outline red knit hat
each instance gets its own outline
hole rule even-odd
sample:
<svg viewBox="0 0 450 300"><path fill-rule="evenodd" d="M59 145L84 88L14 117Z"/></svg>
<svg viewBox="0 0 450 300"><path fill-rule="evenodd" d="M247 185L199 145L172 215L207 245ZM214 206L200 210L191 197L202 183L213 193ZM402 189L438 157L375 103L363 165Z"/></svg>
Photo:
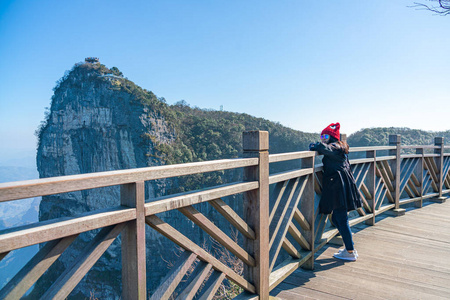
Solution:
<svg viewBox="0 0 450 300"><path fill-rule="evenodd" d="M340 131L339 133L340 127L340 123L336 122L338 123L333 123L331 124L323 130L321 134L328 134L333 137L337 139L338 140L340 140Z"/></svg>

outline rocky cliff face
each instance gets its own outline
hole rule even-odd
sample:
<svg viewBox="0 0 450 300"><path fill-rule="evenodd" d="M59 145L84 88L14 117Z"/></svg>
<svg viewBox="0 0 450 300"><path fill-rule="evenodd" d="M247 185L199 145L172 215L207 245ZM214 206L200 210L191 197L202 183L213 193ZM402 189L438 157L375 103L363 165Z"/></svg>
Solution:
<svg viewBox="0 0 450 300"><path fill-rule="evenodd" d="M162 164L154 148L154 143L169 143L175 139L175 132L167 123L163 115L153 105L159 101L152 93L141 89L123 77L113 75L110 70L98 63L85 63L77 65L60 80L55 90L47 120L40 130L37 157L38 170L41 178L152 166ZM38 215L41 221L66 216L72 216L85 212L120 205L119 186L61 194L43 197ZM101 297L114 298L120 297L120 244L117 240L72 293L75 298L89 298L91 292L97 290L102 285ZM89 232L79 236L74 245L63 255L59 261L38 284L34 292L39 293L48 287L53 278L77 256L85 243L91 239L94 233ZM163 180L146 184L146 196L151 198L164 192L166 184Z"/></svg>

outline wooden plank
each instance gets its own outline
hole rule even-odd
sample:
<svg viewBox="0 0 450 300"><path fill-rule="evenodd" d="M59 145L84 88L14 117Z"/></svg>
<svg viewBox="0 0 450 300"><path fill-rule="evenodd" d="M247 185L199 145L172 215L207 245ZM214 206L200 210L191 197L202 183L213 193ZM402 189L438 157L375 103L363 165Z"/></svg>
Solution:
<svg viewBox="0 0 450 300"><path fill-rule="evenodd" d="M269 184L272 184L296 178L308 175L313 173L315 169L311 168L306 168L308 169L304 169L293 171L278 173L270 176L269 179Z"/></svg>
<svg viewBox="0 0 450 300"><path fill-rule="evenodd" d="M337 235L339 234L339 232L337 228L332 228L334 229L329 229L322 234L322 239L319 240L319 243L315 245L314 253L315 251L315 253L321 249L324 246L333 238Z"/></svg>
<svg viewBox="0 0 450 300"><path fill-rule="evenodd" d="M405 172L405 168L407 168L411 165L412 161L411 159L407 158L403 159L401 161L400 173L403 174Z"/></svg>
<svg viewBox="0 0 450 300"><path fill-rule="evenodd" d="M253 181L255 180L259 182L259 189L254 191L244 193L244 204L245 220L251 227L255 229L256 237L255 241L244 240L244 245L246 250L254 255L258 262L256 267L248 268L244 267L243 273L245 277L255 285L256 292L261 299L265 299L269 297L269 286L268 282L269 270L269 226L268 221L270 214L269 199L270 201L269 180L269 135L267 131L253 131L243 133L243 157L255 157L259 158L259 164L255 167L248 167L244 168L244 181Z"/></svg>
<svg viewBox="0 0 450 300"><path fill-rule="evenodd" d="M370 168L370 163L367 163L363 165L360 173L356 179L357 186L364 182L364 181L367 176L368 172Z"/></svg>
<svg viewBox="0 0 450 300"><path fill-rule="evenodd" d="M423 186L423 194L426 195L431 185L432 179L428 172L428 171L425 170L424 173L425 173L424 177Z"/></svg>
<svg viewBox="0 0 450 300"><path fill-rule="evenodd" d="M402 145L402 148L405 149L436 149L441 147L437 147L432 145Z"/></svg>
<svg viewBox="0 0 450 300"><path fill-rule="evenodd" d="M411 178L413 182L416 187L420 187L421 185L418 179L414 173L412 173L411 176Z"/></svg>
<svg viewBox="0 0 450 300"><path fill-rule="evenodd" d="M315 173L314 188L315 193L320 196L322 193L322 186L321 182L318 178L317 173Z"/></svg>
<svg viewBox="0 0 450 300"><path fill-rule="evenodd" d="M191 206L182 208L178 209L178 210L197 225L217 241L229 251L235 255L240 259L246 264L252 266L256 265L255 259L248 253L243 249L205 216L201 213Z"/></svg>
<svg viewBox="0 0 450 300"><path fill-rule="evenodd" d="M282 241L283 241L289 228L289 225L292 221L295 209L297 207L304 190L307 183L310 179L304 177L300 179L299 186L294 188L295 192L293 195L292 200L288 201L286 205L288 213L283 213L283 216L281 218L279 227L282 228L280 231L273 235L275 237L271 243L269 259L270 263L269 271L273 269L277 257L282 245Z"/></svg>
<svg viewBox="0 0 450 300"><path fill-rule="evenodd" d="M327 300L338 300L349 299L352 297L345 298L337 296L331 294L318 291L314 286L310 288L311 284L308 285L308 288L306 288L297 284L293 284L289 283L285 280L274 289L270 293L274 295L274 299L293 300L301 299L310 300L314 299ZM359 293L355 293L353 292L352 296L354 297L359 296ZM364 299L363 297L359 299Z"/></svg>
<svg viewBox="0 0 450 300"><path fill-rule="evenodd" d="M236 297L232 299L234 300L259 300L259 296L255 294L252 294L248 292L245 291L243 292ZM272 299L272 297L269 297L269 299Z"/></svg>
<svg viewBox="0 0 450 300"><path fill-rule="evenodd" d="M301 151L299 152L295 152L276 154L270 154L269 157L269 163L272 163L284 161L299 159L309 157L314 157L316 152L312 151Z"/></svg>
<svg viewBox="0 0 450 300"><path fill-rule="evenodd" d="M401 173L402 176L400 186L400 194L406 186L408 181L410 180L411 175L414 171L415 167L416 168L418 161L419 160L415 159L409 161L411 162L405 163L404 172Z"/></svg>
<svg viewBox="0 0 450 300"><path fill-rule="evenodd" d="M365 221L371 218L372 218L372 214L368 214L366 215L352 219L349 220L349 225L350 227L355 226L355 225Z"/></svg>
<svg viewBox="0 0 450 300"><path fill-rule="evenodd" d="M316 227L315 235L315 240L317 240L321 239L322 236L325 229L325 228L329 215L320 214L320 217L318 223ZM315 219L317 220L317 216Z"/></svg>
<svg viewBox="0 0 450 300"><path fill-rule="evenodd" d="M386 188L385 191L386 189L386 196L388 200L390 203L394 203L395 201L394 197L389 190L389 189Z"/></svg>
<svg viewBox="0 0 450 300"><path fill-rule="evenodd" d="M401 155L402 160L403 159L418 158L422 158L422 154L408 154L406 155Z"/></svg>
<svg viewBox="0 0 450 300"><path fill-rule="evenodd" d="M389 210L394 208L395 206L395 204L388 204L390 205L386 205L381 207L376 211L376 215L382 214L383 213Z"/></svg>
<svg viewBox="0 0 450 300"><path fill-rule="evenodd" d="M275 267L273 271L271 273L269 279L270 290L272 290L285 279L302 265L311 257L312 253L313 252L309 252L309 253L304 255L301 259L297 259L289 258L287 259L279 265Z"/></svg>
<svg viewBox="0 0 450 300"><path fill-rule="evenodd" d="M4 183L0 183L0 202L62 193L102 187L125 184L141 181L146 181L187 175L201 173L252 166L259 164L257 158L240 158L238 159L228 159L171 165L169 165L122 170L56 177L23 181Z"/></svg>
<svg viewBox="0 0 450 300"><path fill-rule="evenodd" d="M360 189L364 195L365 198L369 200L372 200L373 199L372 195L369 190L367 186L363 183L361 183Z"/></svg>
<svg viewBox="0 0 450 300"><path fill-rule="evenodd" d="M385 171L388 176L388 178L391 180L386 180L391 182L395 180L395 178L390 166L388 162L386 161L381 161L381 162L383 166L383 170L385 170ZM378 158L378 162L379 161L382 159Z"/></svg>
<svg viewBox="0 0 450 300"><path fill-rule="evenodd" d="M244 182L227 184L190 193L183 193L159 198L149 203L145 203L145 214L146 216L155 214L191 205L209 201L232 195L257 189L259 186L258 182L254 181L252 182Z"/></svg>
<svg viewBox="0 0 450 300"><path fill-rule="evenodd" d="M396 156L392 155L387 156L377 157L377 161L382 161L395 160L396 158Z"/></svg>
<svg viewBox="0 0 450 300"><path fill-rule="evenodd" d="M40 299L62 299L66 298L84 276L91 268L112 243L125 226L125 224L124 223L102 229L80 254L78 258L68 267L65 270Z"/></svg>
<svg viewBox="0 0 450 300"><path fill-rule="evenodd" d="M0 253L9 251L53 240L58 239L88 231L132 220L136 218L136 213L135 209L120 207L110 208L87 213L74 217L67 217L55 219L18 227L3 231L0 235Z"/></svg>
<svg viewBox="0 0 450 300"><path fill-rule="evenodd" d="M305 185L304 191L302 195L302 201L297 206L297 207L301 213L301 211L305 212L305 216L306 220L310 225L310 230L301 230L303 236L309 244L312 250L314 248L315 238L314 233L315 219L314 221L315 209L315 200L314 185L315 177L313 174L308 177L308 181ZM314 268L314 256L310 256L312 257L305 262L304 267L311 270ZM305 159L302 163L302 167L315 166L314 158L310 159ZM294 213L295 216L295 210Z"/></svg>
<svg viewBox="0 0 450 300"><path fill-rule="evenodd" d="M296 208L294 212L294 218L304 230L311 230L311 226L310 225L304 216L298 208Z"/></svg>
<svg viewBox="0 0 450 300"><path fill-rule="evenodd" d="M299 230L295 227L292 222L289 224L288 231L291 235L303 249L307 250L311 250L311 246L301 234Z"/></svg>
<svg viewBox="0 0 450 300"><path fill-rule="evenodd" d="M440 172L440 171L439 167L438 167L435 159L430 159L429 161L432 167L434 172L436 175L437 177L438 175ZM438 154L435 156L439 157L440 155Z"/></svg>
<svg viewBox="0 0 450 300"><path fill-rule="evenodd" d="M390 192L394 192L394 187L392 183L392 179L391 181L390 176L387 171L383 163L383 167L377 169L379 170L385 184L389 190Z"/></svg>
<svg viewBox="0 0 450 300"><path fill-rule="evenodd" d="M286 252L293 257L299 259L297 258L301 258L301 254L300 253L290 241L285 237L282 244L283 250L284 248Z"/></svg>
<svg viewBox="0 0 450 300"><path fill-rule="evenodd" d="M196 254L202 260L212 265L214 269L227 274L227 278L233 280L237 284L249 292L256 293L255 287L241 276L237 274L214 257L203 249L198 245L194 243L186 237L171 226L160 219L154 215L152 216L146 216L146 223L154 229L172 241L176 244L184 249L192 252Z"/></svg>
<svg viewBox="0 0 450 300"><path fill-rule="evenodd" d="M367 171L367 176L365 180L362 184L366 190L366 193L370 194L369 198L366 194L366 198L368 203L369 210L365 210L371 214L372 212L372 218L367 220L366 223L368 225L375 225L376 220L375 219L375 215L373 213L376 209L376 199L377 185L377 181L382 182L382 178L377 178L376 173L377 169L376 164L377 164L376 159L376 151L366 151L366 157L374 158L374 163L371 163ZM364 216L365 212L363 214L359 214Z"/></svg>
<svg viewBox="0 0 450 300"><path fill-rule="evenodd" d="M228 205L221 199L212 200L208 202L228 221L238 230L246 237L254 241L256 238L254 230Z"/></svg>
<svg viewBox="0 0 450 300"><path fill-rule="evenodd" d="M121 238L122 272L122 297L124 300L141 298L142 299L146 297L146 262L145 213L144 207L145 201L145 183L143 181L120 186L120 200L122 205L132 208L136 210L136 219L128 222L123 230Z"/></svg>
<svg viewBox="0 0 450 300"><path fill-rule="evenodd" d="M402 205L403 205L413 202L419 201L423 198L421 197L413 197L415 196L411 197L412 198L402 200L402 199L399 201L401 206Z"/></svg>
<svg viewBox="0 0 450 300"><path fill-rule="evenodd" d="M367 188L364 184L364 188L361 187L358 190L359 194L360 194L363 206L363 208L369 212L371 212L371 209L365 197L365 194L361 192L365 187L367 190ZM357 209L360 214L360 215L364 214L363 210L361 209Z"/></svg>
<svg viewBox="0 0 450 300"><path fill-rule="evenodd" d="M0 299L20 299L60 256L75 239L79 235L75 235L64 238L48 242L45 246L41 248L37 254L6 284L0 292Z"/></svg>
<svg viewBox="0 0 450 300"><path fill-rule="evenodd" d="M377 205L376 210L378 210L383 204L384 200L387 195L388 189L384 187L377 195ZM390 198L386 197L388 200L388 202L392 203L394 202L389 200L389 199Z"/></svg>
<svg viewBox="0 0 450 300"><path fill-rule="evenodd" d="M205 280L212 268L212 265L208 263L202 261L198 264L197 268L201 270L199 272L192 280L180 294L177 298L177 300L191 300L196 294Z"/></svg>
<svg viewBox="0 0 450 300"><path fill-rule="evenodd" d="M363 168L364 164L355 164L357 165L352 165L352 172L355 179L355 181L356 181Z"/></svg>
<svg viewBox="0 0 450 300"><path fill-rule="evenodd" d="M416 197L421 196L421 194L417 189L417 188L414 183L412 179L411 178L408 182L408 186L414 194Z"/></svg>
<svg viewBox="0 0 450 300"><path fill-rule="evenodd" d="M356 210L360 216L365 216L366 214L366 213L362 207L358 207ZM370 213L372 213L371 211Z"/></svg>
<svg viewBox="0 0 450 300"><path fill-rule="evenodd" d="M425 169L429 171L428 172L432 178L434 182L438 182L438 178L436 174L436 172L432 164L434 161L433 159L425 158L424 161L425 165Z"/></svg>
<svg viewBox="0 0 450 300"><path fill-rule="evenodd" d="M181 281L189 269L195 261L197 257L197 255L189 251L184 251L181 255L168 274L162 280L160 285L150 298L150 300L168 300L172 295L175 289Z"/></svg>
<svg viewBox="0 0 450 300"><path fill-rule="evenodd" d="M410 198L411 198L415 197L413 192L411 190L407 184L404 188L404 190Z"/></svg>
<svg viewBox="0 0 450 300"><path fill-rule="evenodd" d="M361 159L355 159L349 160L349 161L352 166L354 165L368 163L374 162L374 159L372 158L365 158Z"/></svg>
<svg viewBox="0 0 450 300"><path fill-rule="evenodd" d="M283 203L284 205L281 212L275 214L274 218L270 224L270 228L269 231L271 234L269 245L269 248L271 248L277 236L279 230L283 222L285 216L288 210L290 204L297 190L297 186L301 178L297 178L294 180L289 181L287 189L287 194L286 191L283 195Z"/></svg>
<svg viewBox="0 0 450 300"><path fill-rule="evenodd" d="M350 147L349 151L350 153L354 152L358 152L375 151L388 150L392 150L396 148L392 146L370 146L368 147Z"/></svg>
<svg viewBox="0 0 450 300"><path fill-rule="evenodd" d="M274 204L271 210L271 212L269 218L269 224L271 223L280 203L281 200L286 189L288 182L289 181L286 181L282 182L278 182L273 190L273 191L270 197L270 202L273 202ZM275 199L275 201L272 200Z"/></svg>
<svg viewBox="0 0 450 300"><path fill-rule="evenodd" d="M225 278L226 275L224 273L220 273L216 271L211 275L210 279L212 282L211 284L200 297L199 300L209 300L213 299L216 292Z"/></svg>

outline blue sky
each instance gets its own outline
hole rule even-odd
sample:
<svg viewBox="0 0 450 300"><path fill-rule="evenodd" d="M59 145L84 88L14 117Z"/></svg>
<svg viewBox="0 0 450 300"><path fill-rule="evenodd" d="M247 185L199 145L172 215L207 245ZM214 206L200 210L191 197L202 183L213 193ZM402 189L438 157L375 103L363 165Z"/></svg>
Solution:
<svg viewBox="0 0 450 300"><path fill-rule="evenodd" d="M310 132L319 132L330 123L340 121L342 132L352 133L362 128L395 126L437 131L450 129L446 119L450 110L450 58L450 16L444 17L412 8L413 0L344 1L186 0L118 1L114 0L78 1L1 1L0 6L0 145L0 165L34 156L36 144L34 132L44 117L45 107L49 106L55 82L76 63L89 56L96 56L108 67L117 66L130 80L164 98L171 104L183 99L193 106L215 109L246 113L278 122L295 129Z"/></svg>

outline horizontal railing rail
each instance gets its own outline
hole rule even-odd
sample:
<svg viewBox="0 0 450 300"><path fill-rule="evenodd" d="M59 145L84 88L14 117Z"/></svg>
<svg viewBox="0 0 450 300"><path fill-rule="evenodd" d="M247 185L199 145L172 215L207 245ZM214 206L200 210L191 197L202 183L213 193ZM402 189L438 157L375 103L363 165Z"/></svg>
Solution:
<svg viewBox="0 0 450 300"><path fill-rule="evenodd" d="M17 299L23 296L44 273L83 232L97 232L77 259L48 289L43 298L66 298L118 235L122 235L122 299L145 298L149 293L146 287L146 257L154 253L146 254L145 231L146 225L183 249L183 253L156 290L150 295L151 299L166 299L176 295L190 299L204 286L200 293L207 297L214 294L226 278L248 293L266 299L269 292L299 267L314 269L314 253L338 234L328 215L321 215L314 209L322 191L323 164L315 164L317 152L305 151L268 155L268 132L246 132L244 136L244 158L232 159L65 176L0 184L0 202L120 185L120 205L79 215L58 218L0 231L0 259L4 259L11 251L38 244L42 245L38 253L0 292L0 299ZM450 193L450 154L446 153L443 138L436 138L435 145L404 146L400 144L400 136L390 136L390 146L349 148L351 153L360 153L358 157L349 161L364 205L350 216L350 227L362 222L375 226L377 216L389 210L400 215L406 211L399 207L412 203L421 208L424 200L444 201L443 195ZM149 181L242 168L243 180L197 190L145 200L145 182ZM237 270L203 248L200 242L193 240L166 221L165 213L178 211L232 255L242 268ZM241 236L237 239L232 237L196 206L207 204L215 209ZM243 212L226 201L231 196L238 197ZM285 170L269 174L269 168L283 162ZM402 149L417 152L401 154ZM382 156L377 156L377 151L384 151ZM186 284L180 281L188 276ZM286 162L292 163L286 170ZM430 149L434 153L424 153Z"/></svg>
<svg viewBox="0 0 450 300"><path fill-rule="evenodd" d="M190 163L179 165L171 165L133 169L64 176L6 183L0 183L0 202L62 193L90 189L130 183L141 181L145 181L210 172L244 167L255 166L259 161L255 158L242 159L229 159Z"/></svg>

